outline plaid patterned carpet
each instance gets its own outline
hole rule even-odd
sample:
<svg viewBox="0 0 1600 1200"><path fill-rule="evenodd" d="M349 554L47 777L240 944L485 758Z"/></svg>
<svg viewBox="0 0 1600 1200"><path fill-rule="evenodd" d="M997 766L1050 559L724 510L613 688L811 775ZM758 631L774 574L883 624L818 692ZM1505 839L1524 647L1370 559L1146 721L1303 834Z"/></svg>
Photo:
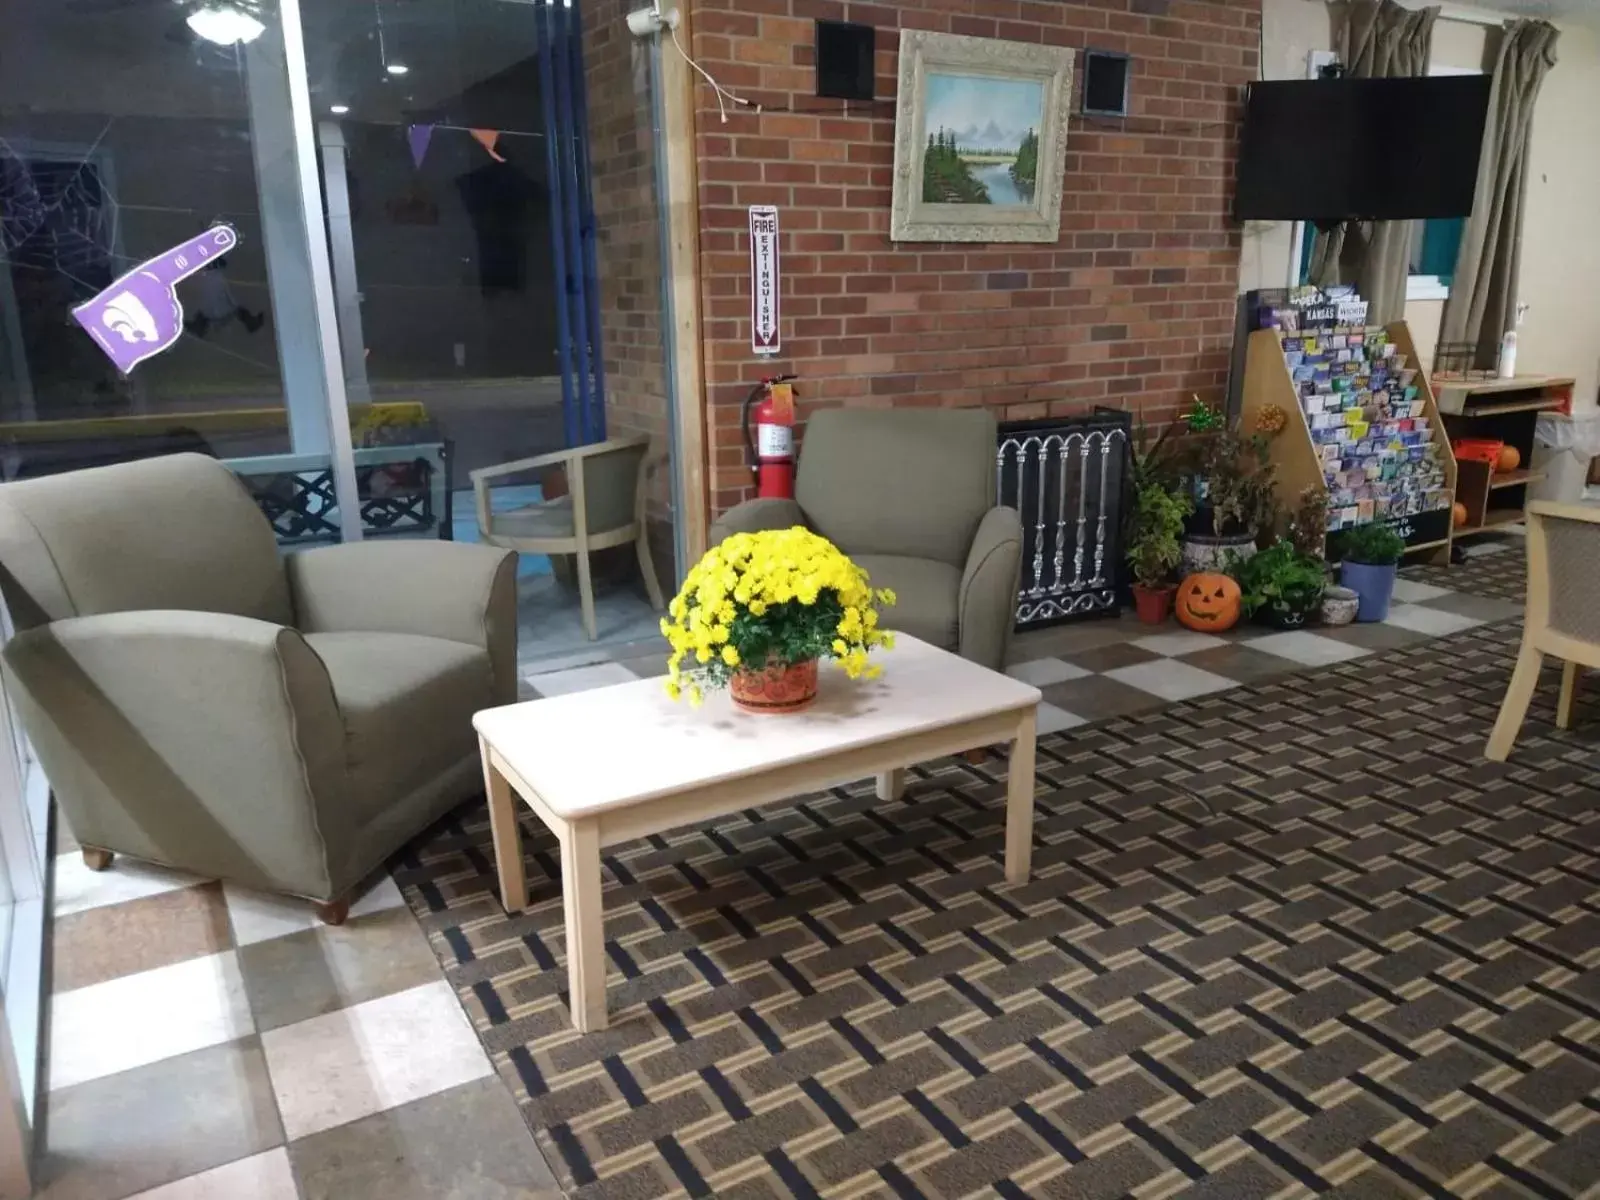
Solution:
<svg viewBox="0 0 1600 1200"><path fill-rule="evenodd" d="M1600 820L1595 811L1598 704L1589 701L1572 732L1552 728L1556 671L1550 670L1509 765L1480 757L1513 658L1517 627L1501 624L1395 653L1040 739L1034 881L1011 889L1001 877L1003 763L936 762L917 772L902 804L882 805L865 784L620 848L605 861L612 1029L581 1037L567 1023L558 859L553 840L529 818L533 908L511 921L497 905L486 812L471 806L396 861L395 874L563 1186L576 1198L967 1197L1588 1196L1600 1175Z"/></svg>

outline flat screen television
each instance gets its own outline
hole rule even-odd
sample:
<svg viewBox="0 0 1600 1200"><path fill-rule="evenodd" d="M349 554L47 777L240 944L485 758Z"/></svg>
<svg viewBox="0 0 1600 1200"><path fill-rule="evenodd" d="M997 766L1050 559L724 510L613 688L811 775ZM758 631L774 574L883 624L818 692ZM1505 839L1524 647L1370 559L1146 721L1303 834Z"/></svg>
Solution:
<svg viewBox="0 0 1600 1200"><path fill-rule="evenodd" d="M1249 85L1235 200L1235 216L1240 220L1299 220L1328 223L1352 219L1400 220L1467 216L1471 210L1490 86L1487 74L1404 78L1264 81Z"/></svg>

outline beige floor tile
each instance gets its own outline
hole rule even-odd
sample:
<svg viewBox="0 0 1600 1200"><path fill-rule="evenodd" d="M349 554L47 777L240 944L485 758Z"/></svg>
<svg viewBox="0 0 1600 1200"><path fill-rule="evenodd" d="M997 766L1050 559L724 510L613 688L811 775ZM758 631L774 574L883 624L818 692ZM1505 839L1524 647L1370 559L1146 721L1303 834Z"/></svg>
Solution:
<svg viewBox="0 0 1600 1200"><path fill-rule="evenodd" d="M287 1151L279 1147L139 1194L129 1200L300 1200Z"/></svg>
<svg viewBox="0 0 1600 1200"><path fill-rule="evenodd" d="M307 1136L490 1074L493 1070L449 983L440 980L265 1033L262 1039L286 1131L291 1139Z"/></svg>
<svg viewBox="0 0 1600 1200"><path fill-rule="evenodd" d="M283 1144L283 1137L264 1058L253 1036L174 1057L50 1093L46 1099L45 1144L38 1167L45 1184L38 1200L116 1200ZM255 1193L241 1190L167 1194L163 1189L162 1200L203 1196L217 1200L258 1200ZM272 1192L264 1192L259 1200L279 1200Z"/></svg>
<svg viewBox="0 0 1600 1200"><path fill-rule="evenodd" d="M236 1039L255 1032L235 952L226 951L55 994L51 1010L49 1060L50 1088L63 1088Z"/></svg>
<svg viewBox="0 0 1600 1200"><path fill-rule="evenodd" d="M1019 662L1035 658L1053 656L1071 659L1075 654L1129 641L1150 632L1149 628L1129 619L1100 618L1068 623L1015 634L1010 649L1009 662Z"/></svg>
<svg viewBox="0 0 1600 1200"><path fill-rule="evenodd" d="M435 1200L439 1197L467 1197L478 1200L560 1200L561 1193L502 1081L491 1076L292 1143L289 1150L301 1181L305 1200Z"/></svg>
<svg viewBox="0 0 1600 1200"><path fill-rule="evenodd" d="M242 946L322 926L313 905L302 899L260 892L225 883L224 893L237 945ZM402 906L404 901L390 876L384 871L360 890L351 904L350 915L352 919L383 910Z"/></svg>
<svg viewBox="0 0 1600 1200"><path fill-rule="evenodd" d="M117 855L110 867L103 871L92 871L84 863L80 851L73 850L56 856L54 872L54 914L58 917L96 907L121 903L206 882L203 878Z"/></svg>
<svg viewBox="0 0 1600 1200"><path fill-rule="evenodd" d="M238 953L257 1027L264 1032L441 978L437 959L411 912L402 906L351 918L341 927L324 926L244 946Z"/></svg>
<svg viewBox="0 0 1600 1200"><path fill-rule="evenodd" d="M232 943L220 884L208 883L106 906L97 906L56 919L52 934L54 990L63 992L229 949Z"/></svg>

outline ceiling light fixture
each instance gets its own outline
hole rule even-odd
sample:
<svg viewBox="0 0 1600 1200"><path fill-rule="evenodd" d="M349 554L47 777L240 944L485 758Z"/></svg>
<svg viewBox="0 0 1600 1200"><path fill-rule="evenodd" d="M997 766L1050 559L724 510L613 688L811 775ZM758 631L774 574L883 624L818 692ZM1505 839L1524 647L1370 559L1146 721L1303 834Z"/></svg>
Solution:
<svg viewBox="0 0 1600 1200"><path fill-rule="evenodd" d="M349 105L339 104L335 104L330 106L329 110L331 114L340 116L348 114L350 110Z"/></svg>
<svg viewBox="0 0 1600 1200"><path fill-rule="evenodd" d="M232 4L216 4L198 8L187 16L186 22L190 29L201 38L222 46L253 42L265 32L265 25L249 13Z"/></svg>
<svg viewBox="0 0 1600 1200"><path fill-rule="evenodd" d="M386 69L387 73L393 76L405 76L409 71L409 67L403 63L397 62L391 62L386 65Z"/></svg>

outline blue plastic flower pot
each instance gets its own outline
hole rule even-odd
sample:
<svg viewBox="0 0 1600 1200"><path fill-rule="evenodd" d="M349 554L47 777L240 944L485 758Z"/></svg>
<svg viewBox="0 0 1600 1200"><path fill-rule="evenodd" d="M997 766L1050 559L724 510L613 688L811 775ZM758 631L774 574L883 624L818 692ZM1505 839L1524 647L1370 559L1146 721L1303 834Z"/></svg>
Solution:
<svg viewBox="0 0 1600 1200"><path fill-rule="evenodd" d="M1342 585L1358 593L1357 622L1376 622L1384 620L1388 615L1399 564L1375 565L1346 561L1341 565L1340 577Z"/></svg>

